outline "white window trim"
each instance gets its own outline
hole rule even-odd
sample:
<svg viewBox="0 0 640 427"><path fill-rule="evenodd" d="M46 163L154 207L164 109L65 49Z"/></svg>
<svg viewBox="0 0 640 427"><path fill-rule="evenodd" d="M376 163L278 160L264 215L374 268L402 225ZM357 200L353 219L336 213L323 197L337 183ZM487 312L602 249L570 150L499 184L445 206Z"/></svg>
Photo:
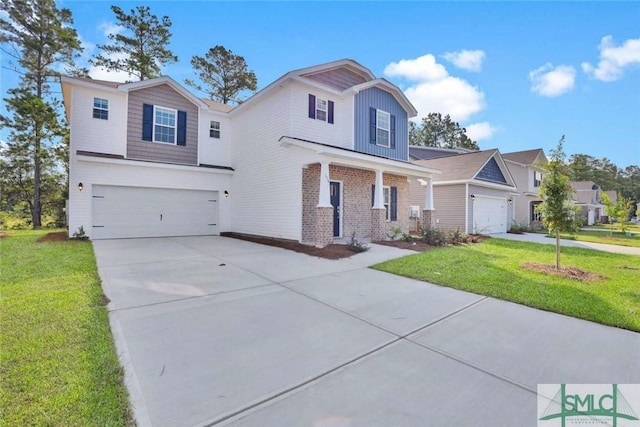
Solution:
<svg viewBox="0 0 640 427"><path fill-rule="evenodd" d="M391 114L383 110L376 109L376 145L387 148L390 148L391 144ZM378 138L378 129L386 131L388 136L386 145L379 143ZM389 126L386 128L380 126L379 114L387 115L387 122Z"/></svg>
<svg viewBox="0 0 640 427"><path fill-rule="evenodd" d="M386 212L386 222L390 222L390 218L391 198L391 193L390 186L383 186L383 204L385 208ZM386 201L385 198L385 192L388 197Z"/></svg>
<svg viewBox="0 0 640 427"><path fill-rule="evenodd" d="M177 139L178 117L178 110L166 107L153 105L152 137L152 141L156 143L173 145L177 145ZM161 124L156 123L156 110L158 109L173 112L175 119L175 125L173 128L173 132L174 136L173 138L174 142L167 142L156 140L156 127L157 125L168 128L172 127L167 125Z"/></svg>
<svg viewBox="0 0 640 427"><path fill-rule="evenodd" d="M108 120L109 112L109 100L105 98L98 97L94 97L93 99L92 118L100 120ZM95 110L104 111L108 114L106 119L100 117L96 117L94 116L94 112ZM96 100L106 101L106 108L98 107L96 107Z"/></svg>
<svg viewBox="0 0 640 427"><path fill-rule="evenodd" d="M209 134L210 138L219 139L221 138L221 123L219 122L220 121L210 120L210 125ZM212 131L216 131L218 132L218 136L212 136ZM218 127L216 128L213 127L214 123L217 123Z"/></svg>
<svg viewBox="0 0 640 427"><path fill-rule="evenodd" d="M323 99L316 96L315 115L316 120L325 121L323 122L328 122L328 105L329 101L327 99ZM319 118L318 115L318 111L320 111L324 112L324 119ZM323 109L318 107L320 102L324 102L325 108Z"/></svg>

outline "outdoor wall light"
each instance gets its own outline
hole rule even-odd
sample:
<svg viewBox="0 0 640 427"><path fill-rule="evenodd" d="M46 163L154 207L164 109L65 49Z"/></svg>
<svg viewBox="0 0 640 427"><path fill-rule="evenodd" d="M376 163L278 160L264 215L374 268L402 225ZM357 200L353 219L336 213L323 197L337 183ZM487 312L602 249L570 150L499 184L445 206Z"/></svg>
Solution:
<svg viewBox="0 0 640 427"><path fill-rule="evenodd" d="M473 202L475 200L475 196L476 195L472 194L471 193L470 198Z"/></svg>
<svg viewBox="0 0 640 427"><path fill-rule="evenodd" d="M84 187L82 182L81 181L78 185L78 191L82 192Z"/></svg>
<svg viewBox="0 0 640 427"><path fill-rule="evenodd" d="M226 189L224 192L225 199L226 198L230 197L229 196L229 193Z"/></svg>
<svg viewBox="0 0 640 427"><path fill-rule="evenodd" d="M510 198L509 200L508 198L508 203L511 205L513 202L514 201Z"/></svg>

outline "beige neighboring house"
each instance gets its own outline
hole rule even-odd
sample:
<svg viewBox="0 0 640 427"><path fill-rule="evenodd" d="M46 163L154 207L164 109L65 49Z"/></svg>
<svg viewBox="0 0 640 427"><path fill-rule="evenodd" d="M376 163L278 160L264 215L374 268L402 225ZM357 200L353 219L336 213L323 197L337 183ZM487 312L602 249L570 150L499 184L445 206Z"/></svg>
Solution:
<svg viewBox="0 0 640 427"><path fill-rule="evenodd" d="M502 156L509 169L516 183L518 195L514 199L514 221L519 224L525 224L534 229L538 229L542 227L540 214L536 212L536 208L542 201L539 195L539 188L541 184L547 159L542 148L523 151L504 153Z"/></svg>
<svg viewBox="0 0 640 427"><path fill-rule="evenodd" d="M414 160L413 163L431 169L442 170L441 174L433 176L433 205L434 209L431 213L431 225L438 228L469 233L491 234L505 232L509 229L513 216L513 197L516 193L516 185L498 149L487 150L461 154L455 151L450 156L419 160ZM414 218L427 204L429 194L423 181L417 178L410 178L409 198Z"/></svg>
<svg viewBox="0 0 640 427"><path fill-rule="evenodd" d="M596 223L605 223L609 221L605 211L605 207L602 203L602 193L606 193L609 197L612 203L616 204L617 194L615 191L602 191L599 185L592 181L579 181L570 183L574 192L574 203L581 208L580 215L585 218L585 225L593 225Z"/></svg>

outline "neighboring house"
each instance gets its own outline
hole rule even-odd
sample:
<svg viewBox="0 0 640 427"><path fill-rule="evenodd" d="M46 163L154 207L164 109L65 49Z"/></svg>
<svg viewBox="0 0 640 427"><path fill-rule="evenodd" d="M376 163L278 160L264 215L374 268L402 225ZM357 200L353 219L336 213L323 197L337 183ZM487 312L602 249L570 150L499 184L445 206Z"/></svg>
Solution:
<svg viewBox="0 0 640 427"><path fill-rule="evenodd" d="M605 207L602 203L601 195L603 192L598 184L591 181L578 181L570 183L574 193L574 203L580 207L580 214L584 219L584 225L593 225L596 223L605 223L609 221L605 211ZM609 196L612 203L615 204L617 199L617 195L615 191L605 191Z"/></svg>
<svg viewBox="0 0 640 427"><path fill-rule="evenodd" d="M501 154L508 167L510 172L514 179L517 187L517 195L514 199L514 220L519 224L526 224L533 229L538 229L542 228L541 215L536 209L542 201L539 195L539 189L541 185L544 174L544 166L548 161L542 149L534 149L528 150Z"/></svg>
<svg viewBox="0 0 640 427"><path fill-rule="evenodd" d="M411 161L418 160L423 160L449 156L474 152L474 150L472 150L461 148L452 149L446 148L409 145L409 156Z"/></svg>
<svg viewBox="0 0 640 427"><path fill-rule="evenodd" d="M431 225L438 228L469 233L488 234L506 232L513 218L513 199L516 189L514 181L498 149L461 153L453 151L453 155L414 161L414 163L431 169L438 169L443 172L433 178L433 196L435 209L431 214ZM410 185L410 197L411 205L419 207L414 210L419 211L425 200L425 191L420 179L412 177ZM436 152L442 153L442 149L437 149Z"/></svg>
<svg viewBox="0 0 640 427"><path fill-rule="evenodd" d="M340 238L383 240L392 227L409 228L409 175L430 181L437 170L408 163L408 119L417 113L400 89L354 61L347 59L289 72L235 108L197 98L168 76L134 83L116 83L62 76L63 97L70 128L70 164L69 235L82 227L92 239L192 235L213 235L228 231L297 240L322 247Z"/></svg>

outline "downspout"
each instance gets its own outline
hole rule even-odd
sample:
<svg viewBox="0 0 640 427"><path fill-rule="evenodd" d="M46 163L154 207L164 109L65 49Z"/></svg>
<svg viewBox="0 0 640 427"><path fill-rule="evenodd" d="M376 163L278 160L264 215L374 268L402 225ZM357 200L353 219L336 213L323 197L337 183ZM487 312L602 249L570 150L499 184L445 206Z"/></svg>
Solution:
<svg viewBox="0 0 640 427"><path fill-rule="evenodd" d="M468 207L469 199L469 194L468 183L465 183L465 234L469 234L468 228L469 206Z"/></svg>

